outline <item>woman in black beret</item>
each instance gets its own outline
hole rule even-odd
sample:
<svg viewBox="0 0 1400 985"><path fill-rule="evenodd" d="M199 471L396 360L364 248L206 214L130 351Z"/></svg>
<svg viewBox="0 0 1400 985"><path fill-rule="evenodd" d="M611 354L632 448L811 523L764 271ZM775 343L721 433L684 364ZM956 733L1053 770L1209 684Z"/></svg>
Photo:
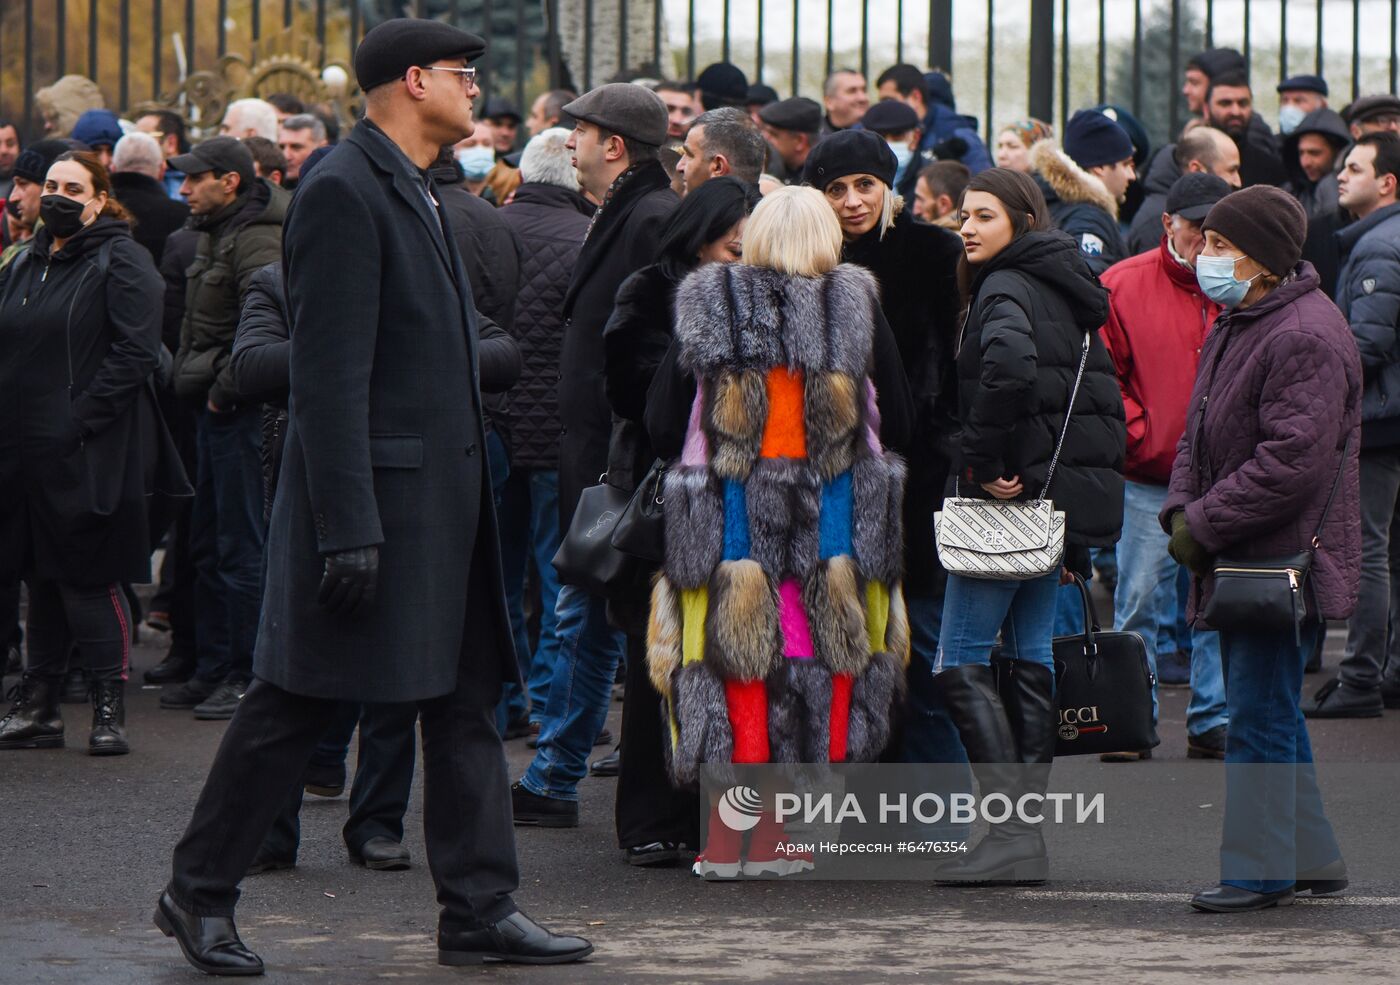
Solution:
<svg viewBox="0 0 1400 985"><path fill-rule="evenodd" d="M905 588L912 633L909 702L902 741L890 751L908 762L966 762L957 732L929 685L938 640L945 578L934 549L932 515L941 505L949 468L948 440L956 398L954 347L961 309L956 270L962 250L959 238L948 230L918 222L892 187L898 165L885 139L869 131L843 131L824 138L807 157L803 181L822 192L840 222L844 239L842 260L868 268L879 282L882 310L893 331L915 403L916 416L904 510L906 575Z"/></svg>

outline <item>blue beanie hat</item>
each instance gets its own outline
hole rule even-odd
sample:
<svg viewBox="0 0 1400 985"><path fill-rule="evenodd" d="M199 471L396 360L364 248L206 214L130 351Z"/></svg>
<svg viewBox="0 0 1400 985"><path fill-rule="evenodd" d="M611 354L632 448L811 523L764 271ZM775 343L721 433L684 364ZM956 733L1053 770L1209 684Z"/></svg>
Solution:
<svg viewBox="0 0 1400 985"><path fill-rule="evenodd" d="M94 149L100 146L114 147L124 134L117 117L111 110L93 109L85 112L79 117L72 130L71 137Z"/></svg>
<svg viewBox="0 0 1400 985"><path fill-rule="evenodd" d="M1134 146L1126 131L1117 123L1098 110L1079 110L1069 119L1064 132L1063 149L1082 169L1119 162L1134 157Z"/></svg>

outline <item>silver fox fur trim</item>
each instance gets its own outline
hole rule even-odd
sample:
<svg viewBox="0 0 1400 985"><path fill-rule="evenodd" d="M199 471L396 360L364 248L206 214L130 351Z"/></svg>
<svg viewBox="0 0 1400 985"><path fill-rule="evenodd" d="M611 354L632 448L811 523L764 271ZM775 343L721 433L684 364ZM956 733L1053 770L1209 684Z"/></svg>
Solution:
<svg viewBox="0 0 1400 985"><path fill-rule="evenodd" d="M869 363L879 290L872 273L851 263L841 265L819 278L806 278L746 264L709 264L689 275L677 289L675 300L676 334L683 347L682 366L707 377L722 369L766 369L781 364L807 372L838 371L863 378Z"/></svg>
<svg viewBox="0 0 1400 985"><path fill-rule="evenodd" d="M663 486L665 538L665 573L676 589L694 589L705 585L722 557L725 517L719 482L707 468L682 466L668 470Z"/></svg>
<svg viewBox="0 0 1400 985"><path fill-rule="evenodd" d="M887 452L882 456L865 455L857 459L852 471L853 483L853 547L863 575L868 580L877 580L891 586L901 579L903 534L902 515L906 468L901 458L893 452Z"/></svg>
<svg viewBox="0 0 1400 985"><path fill-rule="evenodd" d="M891 653L880 653L873 656L865 672L853 683L848 733L847 760L851 762L868 762L876 760L889 742L892 716L902 694L905 675L900 661Z"/></svg>
<svg viewBox="0 0 1400 985"><path fill-rule="evenodd" d="M704 763L731 763L733 754L733 736L729 721L724 685L711 669L702 661L685 665L677 675L675 691L675 710L679 728L679 743L673 751L672 764L673 777L678 786L696 782L699 766Z"/></svg>
<svg viewBox="0 0 1400 985"><path fill-rule="evenodd" d="M750 553L762 566L775 584L787 577L804 578L818 562L821 491L815 473L807 461L791 459L764 459L756 463L746 488L750 527Z"/></svg>
<svg viewBox="0 0 1400 985"><path fill-rule="evenodd" d="M768 715L771 759L779 763L825 763L829 761L829 745L832 686L830 672L817 660L785 659L782 666L768 679L769 702Z"/></svg>

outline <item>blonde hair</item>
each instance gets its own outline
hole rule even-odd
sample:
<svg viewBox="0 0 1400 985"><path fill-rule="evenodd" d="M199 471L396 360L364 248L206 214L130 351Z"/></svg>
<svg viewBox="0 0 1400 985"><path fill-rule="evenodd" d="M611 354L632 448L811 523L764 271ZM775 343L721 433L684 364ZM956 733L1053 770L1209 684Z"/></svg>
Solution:
<svg viewBox="0 0 1400 985"><path fill-rule="evenodd" d="M893 227L895 218L904 208L904 198L896 193L886 184L883 195L880 220L878 224L879 232L879 239L883 240L888 231Z"/></svg>
<svg viewBox="0 0 1400 985"><path fill-rule="evenodd" d="M821 192L807 186L788 186L767 194L749 218L744 229L743 263L770 268L786 274L810 277L822 276L840 264L843 237L839 221Z"/></svg>

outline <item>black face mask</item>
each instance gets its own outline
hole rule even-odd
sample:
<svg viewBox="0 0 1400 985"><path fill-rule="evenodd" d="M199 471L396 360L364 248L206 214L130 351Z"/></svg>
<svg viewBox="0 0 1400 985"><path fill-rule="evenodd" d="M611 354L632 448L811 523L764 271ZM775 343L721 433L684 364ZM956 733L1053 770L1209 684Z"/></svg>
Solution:
<svg viewBox="0 0 1400 985"><path fill-rule="evenodd" d="M74 235L84 227L82 215L88 203L80 202L58 194L43 195L40 202L40 215L46 228L57 238L66 239Z"/></svg>

